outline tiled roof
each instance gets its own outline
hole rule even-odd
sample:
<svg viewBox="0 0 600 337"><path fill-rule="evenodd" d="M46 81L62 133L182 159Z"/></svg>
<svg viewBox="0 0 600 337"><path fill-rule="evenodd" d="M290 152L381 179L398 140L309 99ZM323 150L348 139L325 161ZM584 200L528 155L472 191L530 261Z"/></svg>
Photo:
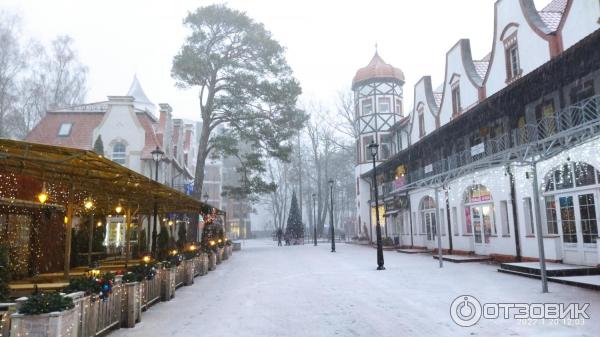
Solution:
<svg viewBox="0 0 600 337"><path fill-rule="evenodd" d="M552 31L556 31L560 23L565 10L567 4L567 0L553 0L545 7L539 12L540 17L546 26Z"/></svg>
<svg viewBox="0 0 600 337"><path fill-rule="evenodd" d="M94 139L92 139L93 131L100 123L104 115L104 112L48 112L44 118L32 129L25 139L25 141L43 144L47 144L89 150L93 148ZM63 123L72 123L71 129L68 136L58 136L59 129Z"/></svg>
<svg viewBox="0 0 600 337"><path fill-rule="evenodd" d="M433 93L435 101L437 106L440 107L441 102L443 94L443 92L435 92Z"/></svg>
<svg viewBox="0 0 600 337"><path fill-rule="evenodd" d="M475 69L479 77L483 79L485 76L486 75L489 64L489 61L474 61L473 64L474 62Z"/></svg>
<svg viewBox="0 0 600 337"><path fill-rule="evenodd" d="M160 143L155 131L155 127L156 123L145 113L138 113L137 115L141 125L145 131L145 142L143 150L142 149L141 159L152 159L152 155L151 152L156 149L157 145L161 149Z"/></svg>
<svg viewBox="0 0 600 337"><path fill-rule="evenodd" d="M362 68L357 71L353 80L353 85L359 82L375 78L394 78L404 82L404 75L402 71L398 68L396 68L389 64L385 63L381 57L376 52L370 62L367 66Z"/></svg>

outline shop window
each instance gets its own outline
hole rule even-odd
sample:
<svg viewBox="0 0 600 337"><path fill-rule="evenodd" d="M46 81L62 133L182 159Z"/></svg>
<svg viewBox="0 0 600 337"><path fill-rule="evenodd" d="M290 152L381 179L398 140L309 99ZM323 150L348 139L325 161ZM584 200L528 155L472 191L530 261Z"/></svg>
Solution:
<svg viewBox="0 0 600 337"><path fill-rule="evenodd" d="M591 194L583 194L578 196L581 219L582 232L583 238L583 243L588 244L596 244L598 235L597 219L595 205L594 194L590 193Z"/></svg>
<svg viewBox="0 0 600 337"><path fill-rule="evenodd" d="M545 213L546 217L547 231L548 234L558 234L558 226L556 209L556 205L554 196L545 196L545 208L546 212Z"/></svg>
<svg viewBox="0 0 600 337"><path fill-rule="evenodd" d="M472 230L471 213L469 205L464 207L465 219L463 231L463 234L472 234Z"/></svg>

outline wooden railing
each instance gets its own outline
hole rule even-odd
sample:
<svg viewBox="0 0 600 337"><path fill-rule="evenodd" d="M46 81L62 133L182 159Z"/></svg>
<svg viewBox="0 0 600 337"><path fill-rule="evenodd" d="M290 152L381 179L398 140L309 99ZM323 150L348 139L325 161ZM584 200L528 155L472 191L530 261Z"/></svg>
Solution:
<svg viewBox="0 0 600 337"><path fill-rule="evenodd" d="M138 320L126 322L127 315L124 315L125 310L138 305L147 310L150 306L161 299L161 281L169 275L167 270L159 269L153 280L143 280L140 284L139 292L140 296L128 296L126 289L133 284L123 284L118 276L112 288L112 293L104 300L94 296L87 296L82 291L65 295L73 299L75 316L70 316L70 322L79 322L74 323L77 327L76 333L77 337L95 337L106 334L108 330L124 326L133 327ZM0 303L0 337L11 337L11 314L15 313L20 302L25 301L27 298L19 298L16 303ZM208 258L203 255L193 259L194 270L192 275L197 276L208 271ZM183 285L185 280L185 267L183 263L175 268L175 283L177 287ZM14 327L17 327L16 316L21 320L19 325L22 329L27 323L23 315L18 314L12 318ZM26 328L12 332L19 336L21 330L28 332ZM140 318L141 312L140 310L136 317Z"/></svg>

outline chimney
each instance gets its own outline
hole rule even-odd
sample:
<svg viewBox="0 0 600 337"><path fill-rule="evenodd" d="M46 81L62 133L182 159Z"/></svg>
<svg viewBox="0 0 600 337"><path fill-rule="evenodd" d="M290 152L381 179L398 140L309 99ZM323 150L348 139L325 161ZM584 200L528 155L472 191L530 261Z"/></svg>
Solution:
<svg viewBox="0 0 600 337"><path fill-rule="evenodd" d="M171 117L172 109L170 105L167 103L159 103L160 111L158 132L164 133L168 121Z"/></svg>

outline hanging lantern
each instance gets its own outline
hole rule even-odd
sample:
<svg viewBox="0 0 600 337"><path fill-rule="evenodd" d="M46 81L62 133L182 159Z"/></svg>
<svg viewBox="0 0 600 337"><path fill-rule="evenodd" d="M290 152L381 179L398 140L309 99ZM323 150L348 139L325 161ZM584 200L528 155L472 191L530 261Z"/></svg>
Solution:
<svg viewBox="0 0 600 337"><path fill-rule="evenodd" d="M84 208L87 210L89 210L93 208L94 206L93 200L89 197L85 199L84 204Z"/></svg>
<svg viewBox="0 0 600 337"><path fill-rule="evenodd" d="M118 215L119 214L122 212L122 207L120 203L116 206L115 211Z"/></svg>
<svg viewBox="0 0 600 337"><path fill-rule="evenodd" d="M49 197L47 192L46 189L46 185L44 181L43 185L42 190L37 196L38 201L42 204L45 204Z"/></svg>
<svg viewBox="0 0 600 337"><path fill-rule="evenodd" d="M97 227L101 227L102 226L102 222L100 221L97 222Z"/></svg>
<svg viewBox="0 0 600 337"><path fill-rule="evenodd" d="M147 255L143 257L142 260L145 264L146 264L150 263L152 258L148 255Z"/></svg>

